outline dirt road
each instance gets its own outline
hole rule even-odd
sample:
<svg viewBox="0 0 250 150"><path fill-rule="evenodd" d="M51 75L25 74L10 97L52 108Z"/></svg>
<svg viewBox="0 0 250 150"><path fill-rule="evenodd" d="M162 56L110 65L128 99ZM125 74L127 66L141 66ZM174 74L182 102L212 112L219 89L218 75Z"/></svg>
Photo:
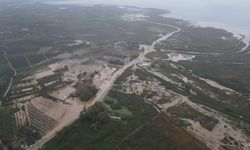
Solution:
<svg viewBox="0 0 250 150"><path fill-rule="evenodd" d="M7 55L6 51L4 51L4 56L9 66L14 73L12 77L11 76L9 84L3 96L4 97L6 97L12 85L13 81L13 79L16 75L16 70L15 69L10 62Z"/></svg>
<svg viewBox="0 0 250 150"><path fill-rule="evenodd" d="M174 34L180 31L180 28L165 24L166 26L170 26L176 28L176 31L174 31L170 33L165 35L161 35L161 37L153 42L151 45L142 45L139 47L143 47L145 49L143 53L142 51L137 59L135 59L122 67L111 76L110 78L106 79L100 87L100 89L97 94L92 103L87 106L88 107L92 106L95 102L100 101L104 100L103 99L108 93L112 87L114 83L119 76L124 73L125 70L137 64L138 63L142 62L145 57L145 55L149 53L149 52L156 51L154 48L156 44L162 41L167 39L173 35ZM61 130L64 127L68 126L78 119L79 115L72 117L72 118L66 125L56 131L53 131L49 136L45 136L29 148L26 149L30 150L36 150L46 143L54 137L56 136L57 132Z"/></svg>

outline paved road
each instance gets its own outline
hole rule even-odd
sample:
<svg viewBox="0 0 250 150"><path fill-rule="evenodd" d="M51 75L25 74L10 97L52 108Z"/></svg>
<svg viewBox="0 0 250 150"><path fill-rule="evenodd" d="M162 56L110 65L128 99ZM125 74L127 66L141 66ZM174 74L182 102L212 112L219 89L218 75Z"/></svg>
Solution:
<svg viewBox="0 0 250 150"><path fill-rule="evenodd" d="M132 61L125 65L117 71L107 80L101 85L100 89L92 103L89 105L88 106L88 107L92 106L95 102L100 101L104 100L103 99L108 93L112 87L114 83L119 76L124 73L124 71L138 63L142 62L146 54L150 52L155 51L154 46L158 43L169 38L170 37L174 34L180 31L180 28L165 24L163 25L174 27L172 28L176 28L176 31L170 33L165 35L163 35L158 39L154 41L152 45L140 45L145 49L144 52L141 52L138 58ZM56 136L57 132L55 130L55 132L50 134L49 136L45 136L40 140L35 143L31 148L27 148L27 150L35 150L39 149L40 146L43 145ZM78 119L79 116L75 116L73 119L68 122L66 126L68 126Z"/></svg>

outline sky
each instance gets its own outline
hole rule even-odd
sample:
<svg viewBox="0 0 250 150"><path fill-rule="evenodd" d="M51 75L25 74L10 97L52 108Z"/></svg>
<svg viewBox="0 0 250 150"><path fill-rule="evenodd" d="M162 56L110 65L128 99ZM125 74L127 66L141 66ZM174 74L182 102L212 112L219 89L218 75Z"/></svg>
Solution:
<svg viewBox="0 0 250 150"><path fill-rule="evenodd" d="M220 26L225 26L227 29L232 28L235 30L239 30L239 32L245 32L250 33L250 0L61 0L64 1L69 1L74 3L89 4L106 4L125 5L129 5L142 7L146 7L166 9L172 12L170 16L183 19L191 21L197 23L207 24Z"/></svg>

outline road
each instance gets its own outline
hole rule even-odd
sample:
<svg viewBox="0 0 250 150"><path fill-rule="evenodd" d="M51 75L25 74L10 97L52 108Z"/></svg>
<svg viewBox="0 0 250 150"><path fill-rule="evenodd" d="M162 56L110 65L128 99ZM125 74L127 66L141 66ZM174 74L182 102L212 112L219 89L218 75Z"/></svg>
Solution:
<svg viewBox="0 0 250 150"><path fill-rule="evenodd" d="M249 42L247 38L244 38L242 41L244 42L245 46L240 50L234 53L238 54L236 53L241 53L247 50L250 45L250 42L249 44L250 41Z"/></svg>
<svg viewBox="0 0 250 150"><path fill-rule="evenodd" d="M153 51L157 51L154 48L156 44L162 41L167 39L177 32L180 32L181 29L180 28L165 24L163 25L170 26L176 29L176 31L174 31L168 34L164 35L163 35L158 39L154 41L151 45L143 45L139 46L144 48L144 51L140 53L139 57L130 62L122 67L117 71L107 80L100 86L100 89L97 94L92 103L88 105L88 107L92 106L95 102L100 101L102 101L104 97L108 94L117 78L125 72L128 68L133 66L143 61L145 57L145 55ZM26 149L29 150L36 150L40 148L43 145L56 136L58 131L55 131L49 135L44 136L31 147ZM64 127L68 126L78 119L79 115L74 117L64 126Z"/></svg>
<svg viewBox="0 0 250 150"><path fill-rule="evenodd" d="M8 86L3 96L4 97L6 97L11 87L13 82L13 78L15 77L17 73L15 69L10 62L7 55L6 51L4 51L4 56L9 66L14 73L14 74L10 79L9 85Z"/></svg>
<svg viewBox="0 0 250 150"><path fill-rule="evenodd" d="M177 27L165 24L164 25L172 27L176 29L177 30L168 34L164 35L163 35L158 39L154 41L151 45L142 45L139 47L144 48L144 52L141 52L138 58L133 60L125 65L112 75L112 76L108 81L104 82L100 88L101 89L97 94L95 100L96 101L101 101L108 93L112 87L117 78L127 70L128 68L133 66L143 61L145 55L151 52L156 51L154 48L156 44L167 39L173 35L174 34L178 32L180 32L181 29Z"/></svg>

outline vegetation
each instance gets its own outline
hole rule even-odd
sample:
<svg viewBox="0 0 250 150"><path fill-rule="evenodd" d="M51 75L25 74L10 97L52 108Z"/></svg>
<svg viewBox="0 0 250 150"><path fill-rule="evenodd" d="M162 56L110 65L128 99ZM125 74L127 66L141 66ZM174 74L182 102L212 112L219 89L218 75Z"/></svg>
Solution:
<svg viewBox="0 0 250 150"><path fill-rule="evenodd" d="M178 128L174 125L173 120L168 117L164 114L160 114L147 123L145 124L140 128L133 134L132 135L117 146L117 149L126 150L130 149L133 150L141 149L146 150L153 150L151 149L164 150L168 149L171 150L208 150L208 149L205 144L204 144L193 137L193 136L183 129Z"/></svg>
<svg viewBox="0 0 250 150"><path fill-rule="evenodd" d="M37 64L47 59L45 57L43 54L34 54L32 55L28 55L27 57L30 63L33 65Z"/></svg>
<svg viewBox="0 0 250 150"><path fill-rule="evenodd" d="M82 82L78 84L76 90L76 96L80 98L81 100L87 102L85 101L89 101L92 97L94 97L98 91L94 85L88 82Z"/></svg>
<svg viewBox="0 0 250 150"><path fill-rule="evenodd" d="M152 32L160 33L164 33L165 34L171 32L175 30L174 28L162 25L154 25L148 28L148 30Z"/></svg>
<svg viewBox="0 0 250 150"><path fill-rule="evenodd" d="M122 60L116 59L112 59L111 61L110 59L110 64L117 65L124 65L124 62L120 61Z"/></svg>
<svg viewBox="0 0 250 150"><path fill-rule="evenodd" d="M153 76L147 72L140 69L136 69L134 72L135 75L138 76L139 80L141 80L144 81L142 80L146 81Z"/></svg>
<svg viewBox="0 0 250 150"><path fill-rule="evenodd" d="M152 106L144 102L144 98L152 98L156 92L144 91L142 95L126 94L119 91L122 82L131 75L135 74L141 80L147 81L153 77L160 81L167 89L186 96L195 103L201 104L220 112L249 134L250 114L250 104L249 100L250 84L249 54L239 55L234 53L243 47L244 43L236 38L230 33L220 29L194 27L189 25L184 27L184 21L161 17L162 10L149 9L142 12L148 15L148 21L127 22L121 19L122 14L131 13L131 9L121 9L115 6L106 6L96 5L92 7L85 7L73 5L67 5L67 9L59 9L58 5L51 5L36 3L30 5L22 4L20 8L18 4L12 5L7 2L8 9L2 9L0 15L1 21L0 48L0 96L4 93L13 74L3 54L6 50L10 62L17 71L17 75L14 79L11 94L6 99L6 105L19 98L33 94L40 95L56 100L48 96L49 91L69 83L62 81L61 74L70 68L65 68L55 71L55 75L49 76L39 80L39 85L29 85L19 89L16 85L24 77L33 73L39 68L57 60L50 58L66 52L77 54L76 58L86 57L90 54L106 60L103 55L117 57L108 63L119 65L124 65L123 59L128 56L132 59L138 58L139 44L150 44L161 34L168 33L176 29L159 24L168 23L183 28L180 32L172 35L169 39L155 45L157 50L162 49L185 52L195 52L196 58L191 62L178 62L183 68L174 69L170 63L156 63L153 67L173 81L180 83L180 86L164 80L149 73L142 69L133 70L129 68L115 81L115 85L104 100L105 104L99 102L82 112L79 120L59 133L57 137L45 145L44 149L62 150L75 149L99 149L108 150L116 148L123 149L207 149L203 144L196 140L189 134L178 127L187 127L187 123L183 122L178 118L187 118L198 122L208 130L212 130L219 121L203 114L184 104L171 108L167 111L174 116L174 121L163 114L159 115ZM8 144L16 134L16 127L12 108L0 108L0 137L3 142ZM192 69L198 76L207 77L242 93L242 95L228 95L224 92L208 85L191 76L185 68ZM88 81L78 83L75 95L85 102L94 97L99 90ZM27 132L26 141L32 142L42 137L38 133L28 131L31 129L23 128L21 132ZM150 58L158 57L162 59L168 58L165 52L156 52L146 56ZM182 75L194 81L202 91L183 80L178 75ZM83 56L75 51L80 49L86 51ZM75 42L77 39L82 40L85 44ZM214 55L221 54L215 57L210 57L211 51ZM57 81L52 84L44 86L51 81ZM95 71L91 77L99 73ZM151 22L160 22L158 24ZM235 64L231 63L237 60Z"/></svg>
<svg viewBox="0 0 250 150"><path fill-rule="evenodd" d="M79 120L72 125L71 125L69 130L62 135L64 136L58 136L47 144L45 145L44 149L49 150L51 149L56 150L64 150L70 149L74 150L79 149L89 149L96 150L100 149L100 147L104 150L108 150L112 149L127 135L139 126L157 114L153 107L147 104L145 104L142 98L138 96L134 95L129 95L121 93L115 90L111 90L108 96L116 99L123 106L133 113L133 117L129 120L121 121L111 119L107 122L98 127L98 131L93 128L93 119L90 121ZM96 113L90 113L93 114L98 114ZM97 111L92 111L95 112ZM92 115L95 116L97 115Z"/></svg>
<svg viewBox="0 0 250 150"><path fill-rule="evenodd" d="M122 120L127 120L132 118L133 116L132 112L128 109L125 107L123 106L119 109L114 109L111 111L112 115L120 117Z"/></svg>
<svg viewBox="0 0 250 150"><path fill-rule="evenodd" d="M230 95L226 94L223 90L219 90L203 83L202 81L196 78L193 74L196 74L204 77L205 73L203 74L200 72L208 72L212 76L208 78L228 87L231 87L222 83L217 80L220 76L217 72L221 72L225 71L224 69L220 70L219 68L224 65L229 66L231 65L222 64L204 63L192 61L178 62L187 68L190 68L194 71L190 72L188 69L182 68L178 68L176 69L170 66L171 62L157 61L155 66L158 67L154 69L159 69L159 71L173 80L177 82L181 82L184 90L179 90L177 86L159 79L166 88L172 90L185 96L188 96L190 100L196 103L201 104L218 111L224 114L238 119L248 124L250 123L249 117L249 111L247 111L250 107L250 103L247 96L241 95ZM191 85L184 82L180 79L175 77L171 77L172 74L178 75L180 74L185 76L192 81L202 89L205 89L202 91L198 90ZM221 80L230 81L225 79L228 76L234 76L234 73L230 73L224 74L225 76L224 78L221 76ZM204 91L209 91L215 94L218 99L212 97L207 94ZM198 65L197 70L189 66L193 64ZM190 92L191 89L196 92L196 96ZM244 80L244 77L237 79L238 80ZM243 68L246 65L242 65ZM241 73L239 71L235 73ZM244 83L248 85L248 82ZM206 74L205 78L208 76Z"/></svg>
<svg viewBox="0 0 250 150"><path fill-rule="evenodd" d="M9 59L12 65L15 69L19 69L28 68L29 66L28 62L26 60L25 56L15 56L13 57L9 57Z"/></svg>
<svg viewBox="0 0 250 150"><path fill-rule="evenodd" d="M121 15L127 12L125 9L120 9L115 6L106 6L106 9L102 6L87 7L73 6L69 6L67 11L61 10L55 5L46 5L39 3L31 5L24 4L18 9L11 5L8 9L4 9L0 14L1 22L0 30L5 33L0 34L0 41L2 41L0 49L0 94L2 95L7 87L10 78L13 74L5 60L3 50L5 50L11 63L17 71L17 76L22 76L29 75L34 72L34 70L51 62L54 57L65 52L72 52L76 50L84 48L91 49L91 53L102 53L111 49L110 45L122 41L126 43L123 48L133 53L139 49L139 44L152 42L156 37L158 33L153 33L147 29L153 25L147 22L127 22L120 19ZM81 39L83 42L88 41L95 44L94 48L90 47L85 44L70 46L77 39ZM149 15L155 11L148 10ZM122 64L123 63L115 61L114 63ZM54 22L56 17L58 21ZM33 67L30 66L29 61ZM4 74L1 73L3 70Z"/></svg>
<svg viewBox="0 0 250 150"><path fill-rule="evenodd" d="M106 96L104 100L105 103L109 105L112 109L121 109L122 106L121 105L116 99L108 96Z"/></svg>
<svg viewBox="0 0 250 150"><path fill-rule="evenodd" d="M14 73L8 65L7 62L2 54L0 52L0 98L2 97L8 86L10 79L10 78Z"/></svg>
<svg viewBox="0 0 250 150"><path fill-rule="evenodd" d="M0 138L4 143L6 145L10 144L10 143L13 139L14 137L17 133L16 122L15 124L14 114L16 111L15 109L6 107L0 107Z"/></svg>
<svg viewBox="0 0 250 150"><path fill-rule="evenodd" d="M50 82L55 81L61 80L61 74L53 74L55 75L47 76L38 80L39 84L42 84L43 85Z"/></svg>
<svg viewBox="0 0 250 150"><path fill-rule="evenodd" d="M116 85L118 85L122 83L124 80L125 82L125 79L132 75L133 71L131 68L128 68L122 75L118 77L118 78L115 82Z"/></svg>
<svg viewBox="0 0 250 150"><path fill-rule="evenodd" d="M86 121L92 124L91 126L96 130L97 130L101 127L100 126L109 121L109 118L107 108L100 102L96 102L94 105L89 108L85 110L81 113L80 120L85 121Z"/></svg>
<svg viewBox="0 0 250 150"><path fill-rule="evenodd" d="M233 34L221 29L209 28L203 28L186 26L182 28L182 31L176 34L171 37L176 40L166 41L168 40L166 40L156 46L158 47L156 48L168 50L170 49L178 51L182 51L187 52L185 51L199 52L203 53L205 52L212 53L210 52L218 53L222 52L223 53L231 53L240 50L243 46L244 48L244 43L238 40L237 38L233 37ZM220 37L224 37L228 39L224 40Z"/></svg>
<svg viewBox="0 0 250 150"><path fill-rule="evenodd" d="M122 120L131 119L129 118L133 117L133 115L131 111L126 108L126 107L121 105L116 99L108 96L106 96L104 100L105 103L109 106L110 106L111 110L111 114L114 116L120 117Z"/></svg>
<svg viewBox="0 0 250 150"><path fill-rule="evenodd" d="M193 109L188 105L184 103L185 104L181 104L175 107L173 107L167 110L173 117L180 118L184 118L194 120L194 121L198 121L201 125L203 127L211 131L215 127L218 122L219 121L211 117L205 115L201 113L194 109Z"/></svg>
<svg viewBox="0 0 250 150"><path fill-rule="evenodd" d="M23 142L26 143L28 144L26 145L31 145L35 143L37 140L41 139L42 135L37 129L34 128L36 127L29 127L25 126L27 127L20 127L18 134L18 137L22 137L23 138Z"/></svg>
<svg viewBox="0 0 250 150"><path fill-rule="evenodd" d="M196 73L200 75L211 79L216 81L221 84L241 92L244 93L248 94L250 90L250 68L248 64L244 65L244 64L239 65L237 64L228 64L216 63L216 61L213 62L215 63L209 63L201 61L197 61L199 62L190 62L183 64L184 66L189 68L193 70Z"/></svg>

